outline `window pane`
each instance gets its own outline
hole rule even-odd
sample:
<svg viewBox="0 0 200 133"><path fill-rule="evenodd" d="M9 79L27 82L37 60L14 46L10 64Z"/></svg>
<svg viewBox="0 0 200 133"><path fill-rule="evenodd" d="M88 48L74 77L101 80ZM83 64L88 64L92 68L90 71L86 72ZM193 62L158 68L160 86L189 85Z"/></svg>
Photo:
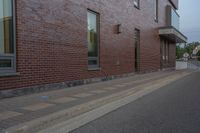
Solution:
<svg viewBox="0 0 200 133"><path fill-rule="evenodd" d="M88 65L93 66L97 65L97 60L88 60Z"/></svg>
<svg viewBox="0 0 200 133"><path fill-rule="evenodd" d="M0 68L11 67L12 66L12 62L11 64L12 61L9 59L0 59Z"/></svg>
<svg viewBox="0 0 200 133"><path fill-rule="evenodd" d="M163 39L162 44L162 49L163 61L165 61L165 41Z"/></svg>
<svg viewBox="0 0 200 133"><path fill-rule="evenodd" d="M91 57L97 57L98 55L98 31L97 26L98 28L97 23L97 15L95 13L89 12L88 13L88 56Z"/></svg>
<svg viewBox="0 0 200 133"><path fill-rule="evenodd" d="M154 0L154 18L157 22L158 18L158 0Z"/></svg>
<svg viewBox="0 0 200 133"><path fill-rule="evenodd" d="M0 0L0 53L4 53L4 27L3 16L4 18L3 11L3 0Z"/></svg>
<svg viewBox="0 0 200 133"><path fill-rule="evenodd" d="M136 29L135 30L135 43L139 44L140 42L140 30Z"/></svg>
<svg viewBox="0 0 200 133"><path fill-rule="evenodd" d="M13 24L12 7L12 0L0 0L0 53L6 54L7 53L11 54L14 53L13 40Z"/></svg>
<svg viewBox="0 0 200 133"><path fill-rule="evenodd" d="M180 25L179 20L180 22L179 18L180 19L176 12L172 9L171 10L171 25L175 27L175 28L179 30L180 26L178 25Z"/></svg>
<svg viewBox="0 0 200 133"><path fill-rule="evenodd" d="M134 34L135 42L135 67L136 71L139 71L140 69L140 30L139 29L135 29L135 36Z"/></svg>
<svg viewBox="0 0 200 133"><path fill-rule="evenodd" d="M166 40L166 61L168 61L168 42Z"/></svg>

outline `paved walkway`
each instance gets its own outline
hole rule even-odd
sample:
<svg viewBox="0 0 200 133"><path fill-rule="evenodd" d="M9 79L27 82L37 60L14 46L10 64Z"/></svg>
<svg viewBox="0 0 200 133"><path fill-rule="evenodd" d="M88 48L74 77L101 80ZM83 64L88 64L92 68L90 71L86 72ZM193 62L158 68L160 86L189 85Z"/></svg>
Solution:
<svg viewBox="0 0 200 133"><path fill-rule="evenodd" d="M200 72L196 72L192 74L177 81L163 87L158 90L151 93L133 102L129 103L129 104L107 114L102 117L91 122L69 133L200 133L200 105L199 107L200 101L200 81L199 83L200 76Z"/></svg>
<svg viewBox="0 0 200 133"><path fill-rule="evenodd" d="M0 132L3 132L4 130L14 126L34 120L38 118L46 116L54 113L59 111L69 109L75 106L79 105L95 100L112 95L116 93L122 92L129 89L139 85L144 84L173 75L179 75L185 73L191 73L187 71L166 71L164 72L159 72L151 73L147 74L137 75L130 77L103 82L75 87L65 89L46 92L18 97L7 99L0 100Z"/></svg>

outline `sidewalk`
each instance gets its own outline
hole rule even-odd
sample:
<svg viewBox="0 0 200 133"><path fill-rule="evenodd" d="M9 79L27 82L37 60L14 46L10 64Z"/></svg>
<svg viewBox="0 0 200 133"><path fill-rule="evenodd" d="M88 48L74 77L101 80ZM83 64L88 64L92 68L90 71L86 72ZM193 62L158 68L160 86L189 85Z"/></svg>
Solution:
<svg viewBox="0 0 200 133"><path fill-rule="evenodd" d="M149 93L152 91L172 82L189 74L193 72L189 71L166 71L164 72L158 72L140 75L137 75L130 77L92 84L69 88L61 90L50 91L37 94L30 95L0 100L0 132L24 132L33 133L41 131L47 132L52 131L51 127L55 126L56 124L61 123L93 110L118 100L124 101L122 99L126 97L132 96L133 94L136 96L138 92L142 92ZM145 95L141 93L141 96ZM70 130L70 128L66 130Z"/></svg>

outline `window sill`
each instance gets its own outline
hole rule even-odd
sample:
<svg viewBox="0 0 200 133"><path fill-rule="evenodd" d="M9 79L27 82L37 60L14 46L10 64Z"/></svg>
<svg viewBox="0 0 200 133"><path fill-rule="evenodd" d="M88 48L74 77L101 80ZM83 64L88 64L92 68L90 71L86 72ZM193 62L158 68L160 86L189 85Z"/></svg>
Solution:
<svg viewBox="0 0 200 133"><path fill-rule="evenodd" d="M6 77L19 76L21 74L17 72L15 73L0 73L0 77Z"/></svg>
<svg viewBox="0 0 200 133"><path fill-rule="evenodd" d="M102 69L99 67L96 67L92 68L88 68L88 71L100 71Z"/></svg>

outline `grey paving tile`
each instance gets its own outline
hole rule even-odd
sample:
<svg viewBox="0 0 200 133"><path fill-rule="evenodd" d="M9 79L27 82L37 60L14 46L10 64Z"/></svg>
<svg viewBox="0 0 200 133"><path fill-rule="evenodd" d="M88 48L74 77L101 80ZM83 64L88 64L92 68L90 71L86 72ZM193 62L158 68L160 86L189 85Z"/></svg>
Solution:
<svg viewBox="0 0 200 133"><path fill-rule="evenodd" d="M21 113L12 111L3 111L5 112L1 112L0 115L0 121L14 117L21 115L23 115Z"/></svg>
<svg viewBox="0 0 200 133"><path fill-rule="evenodd" d="M20 108L22 109L30 111L35 111L47 108L51 106L54 106L54 104L44 103L40 103L36 104L24 107Z"/></svg>
<svg viewBox="0 0 200 133"><path fill-rule="evenodd" d="M89 92L97 94L99 94L108 92L104 90L94 90Z"/></svg>
<svg viewBox="0 0 200 133"><path fill-rule="evenodd" d="M116 87L107 87L102 89L109 90L114 90L119 88Z"/></svg>
<svg viewBox="0 0 200 133"><path fill-rule="evenodd" d="M126 87L128 85L122 84L118 84L120 85L115 85L115 87Z"/></svg>
<svg viewBox="0 0 200 133"><path fill-rule="evenodd" d="M128 82L126 83L123 84L127 86L129 85L132 85L134 83L130 82Z"/></svg>
<svg viewBox="0 0 200 133"><path fill-rule="evenodd" d="M88 93L80 93L75 95L74 96L74 97L85 98L93 95L94 94Z"/></svg>
<svg viewBox="0 0 200 133"><path fill-rule="evenodd" d="M59 103L64 103L71 102L77 100L76 98L67 97L63 97L61 98L57 98L59 99L52 100L52 102Z"/></svg>

